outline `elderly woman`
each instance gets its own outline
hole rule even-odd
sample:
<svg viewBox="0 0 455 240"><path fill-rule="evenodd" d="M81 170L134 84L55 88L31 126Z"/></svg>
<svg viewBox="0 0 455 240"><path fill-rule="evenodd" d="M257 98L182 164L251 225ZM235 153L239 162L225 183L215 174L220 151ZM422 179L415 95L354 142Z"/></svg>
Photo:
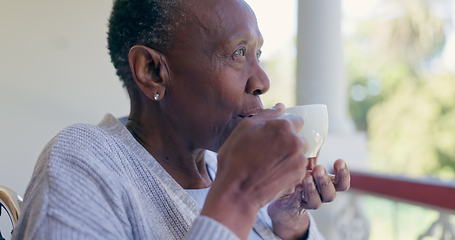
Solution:
<svg viewBox="0 0 455 240"><path fill-rule="evenodd" d="M284 106L280 104L271 109L263 109L259 96L269 90L269 80L259 63L263 41L253 12L243 0L116 0L114 4L109 26L108 45L114 65L130 96L131 112L125 123L108 114L98 126L79 124L64 129L48 144L39 159L25 197L24 210L14 234L14 239L259 239L322 239L306 209L317 209L322 203L332 201L337 190L343 191L349 188L349 172L343 160L334 164L336 178L333 184L324 168L317 166L307 175L308 160L303 155L304 143L295 133L304 126L302 120L296 117L278 118L284 111Z"/></svg>

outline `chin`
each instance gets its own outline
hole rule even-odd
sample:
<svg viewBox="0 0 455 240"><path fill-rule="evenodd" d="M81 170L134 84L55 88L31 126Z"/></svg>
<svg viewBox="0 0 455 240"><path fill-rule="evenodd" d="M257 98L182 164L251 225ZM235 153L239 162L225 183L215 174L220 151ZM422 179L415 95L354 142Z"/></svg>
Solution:
<svg viewBox="0 0 455 240"><path fill-rule="evenodd" d="M210 143L206 149L214 152L218 152L221 147L222 147L224 143L229 137L234 130L241 121L244 118L240 118L236 117L237 118L232 119L225 124L221 132L217 133L215 137L210 141Z"/></svg>
<svg viewBox="0 0 455 240"><path fill-rule="evenodd" d="M238 125L244 118L245 117L237 117L233 119L228 123L226 128L225 129L225 130L219 139L218 143L219 143L218 149L220 148L229 137Z"/></svg>
<svg viewBox="0 0 455 240"><path fill-rule="evenodd" d="M211 151L214 152L218 152L221 147L222 147L224 143L227 139L230 134L229 135L221 134L221 135L216 137L207 145L206 149Z"/></svg>

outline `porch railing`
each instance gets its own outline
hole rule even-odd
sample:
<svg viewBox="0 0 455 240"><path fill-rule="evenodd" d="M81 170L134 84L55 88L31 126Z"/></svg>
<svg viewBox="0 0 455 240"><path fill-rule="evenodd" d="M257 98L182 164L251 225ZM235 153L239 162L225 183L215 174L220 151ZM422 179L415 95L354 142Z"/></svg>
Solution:
<svg viewBox="0 0 455 240"><path fill-rule="evenodd" d="M439 216L436 221L429 225L427 229L422 229L418 239L432 239L451 240L455 239L455 228L449 218L455 214L455 181L451 182L445 182L434 179L416 179L404 177L358 172L351 172L351 191L350 198L340 215L350 227L343 226L339 227L338 232L341 239L368 239L370 232L370 225L369 220L362 209L362 205L360 200L362 196L369 195L387 199L399 203L406 203L419 206L437 211Z"/></svg>

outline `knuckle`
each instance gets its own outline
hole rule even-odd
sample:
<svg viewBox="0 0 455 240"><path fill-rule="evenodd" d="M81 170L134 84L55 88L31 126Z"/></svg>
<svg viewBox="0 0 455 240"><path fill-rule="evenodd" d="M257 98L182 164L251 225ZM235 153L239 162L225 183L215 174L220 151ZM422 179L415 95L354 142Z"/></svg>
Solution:
<svg viewBox="0 0 455 240"><path fill-rule="evenodd" d="M328 181L325 179L323 179L319 181L318 185L321 190L322 191L326 191L330 190L330 186Z"/></svg>
<svg viewBox="0 0 455 240"><path fill-rule="evenodd" d="M313 185L315 184L312 184L307 188L306 193L307 191L307 195L310 199L311 198L318 195L319 194L315 186Z"/></svg>
<svg viewBox="0 0 455 240"><path fill-rule="evenodd" d="M295 136L292 136L288 138L289 142L288 145L290 149L289 150L293 152L293 153L298 152L302 149L303 145L303 143L301 139L299 137Z"/></svg>
<svg viewBox="0 0 455 240"><path fill-rule="evenodd" d="M264 125L264 127L267 131L271 133L276 134L277 125L275 121L276 120L269 120L271 121L266 121Z"/></svg>
<svg viewBox="0 0 455 240"><path fill-rule="evenodd" d="M274 125L275 126L277 131L285 133L290 132L291 128L291 123L287 120L282 119L278 119L278 120L273 121Z"/></svg>
<svg viewBox="0 0 455 240"><path fill-rule="evenodd" d="M350 184L348 183L344 184L342 184L338 189L338 191L345 191L349 190L350 186Z"/></svg>
<svg viewBox="0 0 455 240"><path fill-rule="evenodd" d="M313 200L313 201L308 202L307 207L308 209L312 209L313 210L317 209L321 206L321 202L317 200Z"/></svg>
<svg viewBox="0 0 455 240"><path fill-rule="evenodd" d="M336 188L338 192L339 191L346 191L350 189L350 175L343 175L342 177L341 175L340 181Z"/></svg>

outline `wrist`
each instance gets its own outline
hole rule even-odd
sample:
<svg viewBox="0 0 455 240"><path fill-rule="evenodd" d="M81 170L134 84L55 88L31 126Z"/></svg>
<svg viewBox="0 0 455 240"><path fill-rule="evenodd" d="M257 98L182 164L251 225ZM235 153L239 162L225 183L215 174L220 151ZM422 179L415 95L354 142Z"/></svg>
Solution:
<svg viewBox="0 0 455 240"><path fill-rule="evenodd" d="M306 239L308 234L309 229L310 221L308 214L305 210L302 214L291 221L285 221L287 222L272 220L272 228L276 235L285 240L295 240Z"/></svg>
<svg viewBox="0 0 455 240"><path fill-rule="evenodd" d="M214 182L202 210L201 215L209 217L219 222L228 228L233 232L241 239L246 239L250 232L256 219L257 212L258 212L261 206L252 199L248 198L233 181L227 185L219 186Z"/></svg>

